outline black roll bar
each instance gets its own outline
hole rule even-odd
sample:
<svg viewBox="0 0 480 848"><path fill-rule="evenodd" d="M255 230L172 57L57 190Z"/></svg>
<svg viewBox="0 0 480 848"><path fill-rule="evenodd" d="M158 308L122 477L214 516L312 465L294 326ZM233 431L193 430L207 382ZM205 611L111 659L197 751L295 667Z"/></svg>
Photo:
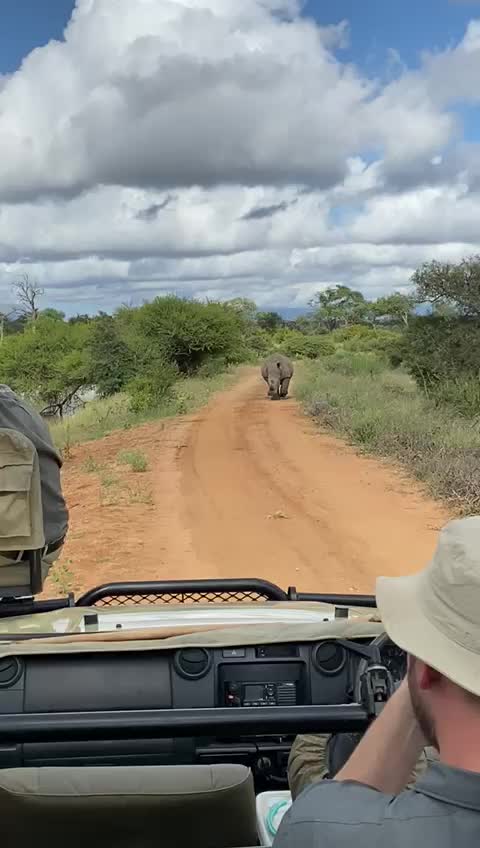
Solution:
<svg viewBox="0 0 480 848"><path fill-rule="evenodd" d="M283 707L229 708L139 710L87 712L58 712L2 715L0 723L0 743L21 742L122 739L188 737L203 736L228 737L234 735L318 732L355 732L365 730L370 720L366 709L358 704Z"/></svg>

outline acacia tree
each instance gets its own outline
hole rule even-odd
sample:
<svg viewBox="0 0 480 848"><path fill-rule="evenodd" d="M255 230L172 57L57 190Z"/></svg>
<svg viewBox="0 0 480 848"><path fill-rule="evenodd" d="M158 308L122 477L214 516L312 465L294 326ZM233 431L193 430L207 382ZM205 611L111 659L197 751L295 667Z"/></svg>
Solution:
<svg viewBox="0 0 480 848"><path fill-rule="evenodd" d="M316 308L314 318L329 331L342 327L371 320L370 302L366 301L362 293L343 285L337 285L316 293L309 305Z"/></svg>
<svg viewBox="0 0 480 848"><path fill-rule="evenodd" d="M453 310L456 314L468 317L480 317L480 255L474 255L456 264L439 262L435 260L424 264L412 275L412 281L416 288L416 296L418 302L431 304L435 310L441 309Z"/></svg>
<svg viewBox="0 0 480 848"><path fill-rule="evenodd" d="M390 323L401 323L408 327L416 302L416 297L413 295L406 295L399 292L395 292L390 295L379 298L373 302L372 307L373 314L376 319L383 318L387 319Z"/></svg>
<svg viewBox="0 0 480 848"><path fill-rule="evenodd" d="M57 414L62 415L67 407L78 399L79 393L90 386L90 363L88 354L89 326L84 324L72 325L40 315L38 320L23 332L9 337L1 348L0 359L0 369L1 379L15 390L30 397L41 409L44 414L52 415Z"/></svg>

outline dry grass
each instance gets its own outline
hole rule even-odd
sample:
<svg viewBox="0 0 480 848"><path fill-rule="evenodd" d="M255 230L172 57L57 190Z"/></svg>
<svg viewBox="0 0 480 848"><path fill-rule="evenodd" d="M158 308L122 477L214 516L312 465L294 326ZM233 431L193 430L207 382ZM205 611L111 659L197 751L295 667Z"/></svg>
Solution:
<svg viewBox="0 0 480 848"><path fill-rule="evenodd" d="M321 425L332 430L367 452L399 461L420 480L427 484L433 495L447 502L462 514L480 513L480 421L456 414L451 405L441 405L424 396L407 374L389 369L383 364L371 368L371 362L360 362L359 355L351 354L350 359L343 357L340 367L326 363L310 363L302 365L296 390L307 412L318 420Z"/></svg>

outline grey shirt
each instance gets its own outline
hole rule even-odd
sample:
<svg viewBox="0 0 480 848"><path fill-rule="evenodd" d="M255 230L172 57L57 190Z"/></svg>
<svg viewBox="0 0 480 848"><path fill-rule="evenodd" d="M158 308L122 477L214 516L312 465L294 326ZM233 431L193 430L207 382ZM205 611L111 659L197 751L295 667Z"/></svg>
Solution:
<svg viewBox="0 0 480 848"><path fill-rule="evenodd" d="M406 848L410 845L441 848L472 848L480 843L480 774L458 770L438 762L431 765L427 772L416 784L414 789L407 790L396 796L386 795L364 785L352 782L338 782L326 780L313 784L303 791L283 818L274 842L274 848L350 848Z"/></svg>
<svg viewBox="0 0 480 848"><path fill-rule="evenodd" d="M62 460L53 443L48 427L39 414L33 408L28 405L7 386L0 384L0 427L13 429L22 433L29 438L37 449L41 480L44 529L46 543L51 543L65 537L68 527L68 512L62 492L60 476L60 470L62 466Z"/></svg>

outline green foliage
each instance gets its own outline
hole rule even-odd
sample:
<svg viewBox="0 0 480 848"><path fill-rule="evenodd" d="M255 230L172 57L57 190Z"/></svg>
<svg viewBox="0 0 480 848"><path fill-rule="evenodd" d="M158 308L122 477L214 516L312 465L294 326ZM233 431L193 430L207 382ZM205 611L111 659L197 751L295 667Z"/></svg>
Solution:
<svg viewBox="0 0 480 848"><path fill-rule="evenodd" d="M157 407L168 397L178 375L178 369L166 360L162 362L158 361L142 374L139 374L126 384L125 389L130 400L132 410L137 413L141 413Z"/></svg>
<svg viewBox="0 0 480 848"><path fill-rule="evenodd" d="M308 335L304 335L298 331L285 329L278 332L272 336L271 343L271 351L280 350L286 355L293 358L308 358L313 359L323 356L329 356L334 353L335 348L333 343L327 336Z"/></svg>
<svg viewBox="0 0 480 848"><path fill-rule="evenodd" d="M364 332L355 335L345 341L343 346L345 350L353 352L374 352L388 356L393 351L398 349L399 344L403 338L402 333L390 330L363 327Z"/></svg>
<svg viewBox="0 0 480 848"><path fill-rule="evenodd" d="M224 356L209 357L197 371L195 375L201 378L212 378L224 372L227 368L228 364Z"/></svg>
<svg viewBox="0 0 480 848"><path fill-rule="evenodd" d="M87 351L90 329L88 325L79 325L70 326L62 321L41 315L34 324L29 324L23 333L10 336L0 348L0 379L18 392L27 394L40 406L46 407L51 411L62 411L68 403L74 400L79 392L89 385L89 359Z"/></svg>
<svg viewBox="0 0 480 848"><path fill-rule="evenodd" d="M404 361L407 368L421 386L426 389L442 380L454 380L459 377L477 377L480 372L480 321L436 316L414 318L405 334L404 347Z"/></svg>
<svg viewBox="0 0 480 848"><path fill-rule="evenodd" d="M402 324L407 327L416 303L416 298L413 294L407 295L397 292L392 293L394 294L382 297L373 302L372 307L373 316L376 320L383 319L393 324Z"/></svg>
<svg viewBox="0 0 480 848"><path fill-rule="evenodd" d="M334 356L330 357L325 363L325 367L330 371L347 376L360 376L358 375L372 376L380 373L385 370L386 364L384 357L370 351L359 353L354 353L342 350L337 350Z"/></svg>
<svg viewBox="0 0 480 848"><path fill-rule="evenodd" d="M202 304L173 297L158 298L135 311L135 326L136 336L141 338L143 345L153 353L176 365L179 371L184 374L193 373L211 356L223 355L228 362L236 362L244 347L243 332L245 328L245 320L242 313L225 304L213 303Z"/></svg>
<svg viewBox="0 0 480 848"><path fill-rule="evenodd" d="M480 400L478 390L480 375L480 255L474 255L457 264L443 263L436 261L423 264L414 274L412 280L416 288L417 301L431 304L433 314L410 321L403 343L403 355L404 363L421 388L439 403L453 407L462 414L470 416L480 415Z"/></svg>
<svg viewBox="0 0 480 848"><path fill-rule="evenodd" d="M40 315L45 318L49 318L53 320L61 321L65 321L65 312L52 308L45 308L47 309L41 310Z"/></svg>
<svg viewBox="0 0 480 848"><path fill-rule="evenodd" d="M397 460L428 485L434 495L453 503L454 507L466 514L477 514L480 508L480 425L455 414L451 408L440 405L420 391L410 377L400 371L392 371L385 366L371 376L352 365L348 373L331 370L332 358L320 363L308 363L297 375L296 394L303 402L307 411L321 423L366 451ZM362 358L365 354L349 354L351 359Z"/></svg>
<svg viewBox="0 0 480 848"><path fill-rule="evenodd" d="M366 320L369 314L370 304L365 299L362 293L343 285L338 285L334 287L329 287L322 291L317 293L310 304L316 307L315 317L318 322L330 331L339 327L358 323Z"/></svg>
<svg viewBox="0 0 480 848"><path fill-rule="evenodd" d="M425 263L413 274L412 281L416 288L416 294L418 302L430 303L435 306L448 306L458 314L480 318L480 255L474 255L456 264L438 262L437 260Z"/></svg>
<svg viewBox="0 0 480 848"><path fill-rule="evenodd" d="M257 308L255 302L247 298L238 297L224 302L225 307L232 310L235 313L243 320L248 322L252 322L256 319Z"/></svg>
<svg viewBox="0 0 480 848"><path fill-rule="evenodd" d="M372 330L370 326L359 324L354 324L347 327L342 327L334 330L329 334L329 338L336 344L341 343L362 337L370 338Z"/></svg>
<svg viewBox="0 0 480 848"><path fill-rule="evenodd" d="M325 334L329 331L323 326L316 313L299 316L293 320L285 323L285 326L289 329L298 331L306 335L313 335Z"/></svg>
<svg viewBox="0 0 480 848"><path fill-rule="evenodd" d="M91 383L95 386L100 397L107 397L121 391L129 380L133 378L135 373L134 356L127 343L121 338L119 324L110 316L105 316L93 323L89 344L89 350L91 359L90 374Z"/></svg>
<svg viewBox="0 0 480 848"><path fill-rule="evenodd" d="M120 464L129 465L132 470L136 472L145 472L148 468L148 461L146 455L139 451L121 451L118 455L117 459Z"/></svg>
<svg viewBox="0 0 480 848"><path fill-rule="evenodd" d="M480 416L480 379L477 377L463 378L445 379L436 383L431 387L430 394L433 401L439 406L449 406L458 414L469 418L478 419Z"/></svg>
<svg viewBox="0 0 480 848"><path fill-rule="evenodd" d="M265 312L257 312L256 319L257 324L261 329L272 332L282 327L284 324L282 317L277 312L271 311Z"/></svg>

